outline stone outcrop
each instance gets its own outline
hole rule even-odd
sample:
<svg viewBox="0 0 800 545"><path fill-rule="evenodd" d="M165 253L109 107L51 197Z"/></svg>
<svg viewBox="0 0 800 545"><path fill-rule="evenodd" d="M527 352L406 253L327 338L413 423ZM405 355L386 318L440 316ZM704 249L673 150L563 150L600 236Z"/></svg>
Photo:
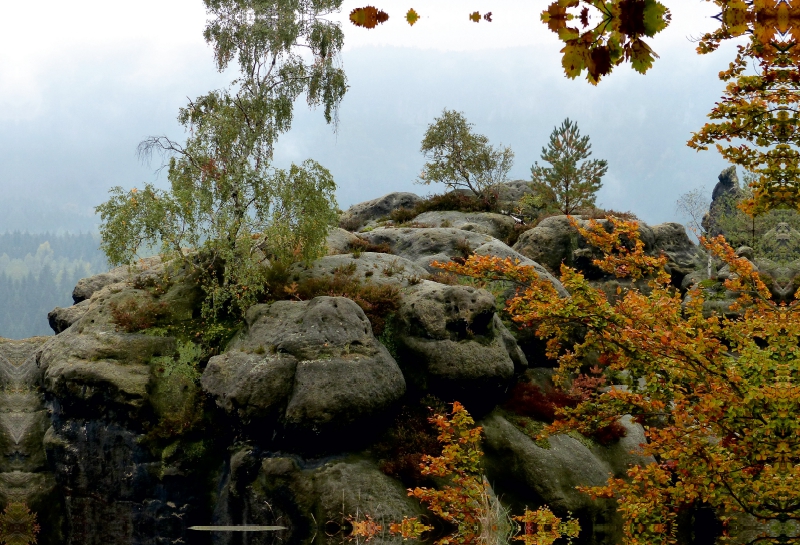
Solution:
<svg viewBox="0 0 800 545"><path fill-rule="evenodd" d="M340 218L339 226L350 231L356 231L369 222L388 217L391 212L397 209L402 208L411 209L416 204L422 200L418 195L407 192L393 192L378 198L351 206L348 210L344 212Z"/></svg>
<svg viewBox="0 0 800 545"><path fill-rule="evenodd" d="M496 315L494 297L487 291L465 286L448 286L428 281L424 281L408 290L398 313L398 340L402 360L406 366L406 372L420 389L436 392L449 398L486 403L493 403L504 390L514 373L515 367L521 369L527 366L527 360L514 342L508 342L510 335Z"/></svg>
<svg viewBox="0 0 800 545"><path fill-rule="evenodd" d="M211 358L201 379L202 388L213 396L219 406L250 424L276 417L288 426L317 431L325 427L347 425L385 410L405 394L405 381L396 363L387 350L372 334L370 323L360 308L351 300L340 297L318 297L309 301L280 301L267 305L257 305L249 310L246 317L246 329L240 337L234 340L224 354Z"/></svg>
<svg viewBox="0 0 800 545"><path fill-rule="evenodd" d="M432 227L450 227L461 230L482 233L501 240L507 238L514 229L515 220L509 216L495 213L483 212L468 213L455 211L433 211L420 214L413 219L415 223Z"/></svg>
<svg viewBox="0 0 800 545"><path fill-rule="evenodd" d="M592 255L562 218L551 218L524 234L513 249L496 238L514 225L507 215L438 212L417 217L439 227L401 228L381 227L355 234L341 228L330 233L325 257L289 268L287 282L308 283L342 276L364 285L391 286L400 307L385 319L377 338L365 311L370 302L326 295L307 300L285 300L253 305L231 332L205 353L195 343L203 293L182 269L169 270L155 259L80 281L75 291L75 305L49 313L55 337L29 346L25 380L40 390L0 397L3 459L0 463L0 495L23 497L42 514L50 501L53 522L39 543L91 544L179 544L202 539L187 529L193 525L277 524L286 528L267 539L299 543L346 527L345 515L368 514L381 525L424 512L407 491L408 484L388 475L377 445L399 413L433 393L445 401L461 400L484 427L487 474L513 506L548 504L562 515L568 509L601 525L615 518L613 504L592 503L573 486L604 484L609 474L621 476L630 464L650 462L633 452L644 439L642 428L623 418L628 435L607 447L570 436L554 436L544 449L495 410L517 378L552 386L541 346L501 320L497 307L513 293L514 287L490 283L490 291L466 285L437 283L431 263L474 254L512 259L533 268L567 298L568 294L551 272L564 260L585 268ZM678 276L692 268L695 248L678 225L641 226L648 252L665 252ZM414 194L392 194L351 208L344 217L349 227L374 222L399 207L412 208L420 199ZM125 309L146 308L161 314L157 325L124 328ZM262 535L242 540L238 534L219 532L201 543L232 544L264 542ZM508 185L505 196L523 194L530 189L524 183ZM365 243L390 248L391 254L357 250ZM4 382L20 371L3 364ZM375 541L401 541L384 535Z"/></svg>
<svg viewBox="0 0 800 545"><path fill-rule="evenodd" d="M412 283L417 282L429 274L425 268L403 257L389 254L370 252L365 252L358 254L346 254L329 256L319 259L308 265L300 263L293 265L290 270L291 279L298 282L314 278L319 279L331 278L338 274L364 283L378 285L392 285L398 287L405 287Z"/></svg>

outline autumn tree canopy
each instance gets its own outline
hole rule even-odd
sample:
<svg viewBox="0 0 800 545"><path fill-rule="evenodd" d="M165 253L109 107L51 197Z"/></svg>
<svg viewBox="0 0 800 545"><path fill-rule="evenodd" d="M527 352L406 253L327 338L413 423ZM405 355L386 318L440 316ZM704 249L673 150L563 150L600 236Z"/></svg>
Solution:
<svg viewBox="0 0 800 545"><path fill-rule="evenodd" d="M519 293L505 304L511 319L547 340L548 355L559 363L555 381L565 389L590 373L588 361L601 370L611 388L593 388L576 407L561 409L559 419L547 430L551 433L576 429L588 434L629 414L644 425L648 442L641 447L644 454L655 456L656 463L629 468L628 479L610 479L607 486L584 490L595 496L616 498L624 518L626 545L675 543L678 511L702 503L713 507L723 521L735 513L746 513L765 521L800 520L800 442L800 390L795 383L800 370L796 362L800 329L799 304L776 304L750 262L738 257L722 238L702 242L735 273L723 285L739 297L725 316L707 310L705 289L696 285L685 299L670 283L670 276L665 270L666 258L646 255L636 223L609 219L611 232L595 221L586 230L575 223L574 228L605 255L593 264L616 278L649 279L648 292L621 288L614 301L573 268L562 266L560 279L570 296L563 297L531 268L507 259L473 255L463 264L444 264L445 270L489 281L504 280L520 285Z"/></svg>

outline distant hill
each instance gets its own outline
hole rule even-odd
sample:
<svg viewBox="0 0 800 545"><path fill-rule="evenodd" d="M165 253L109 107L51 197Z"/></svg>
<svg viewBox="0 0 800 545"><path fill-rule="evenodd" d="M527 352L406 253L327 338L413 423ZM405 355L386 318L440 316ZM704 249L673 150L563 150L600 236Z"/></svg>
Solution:
<svg viewBox="0 0 800 545"><path fill-rule="evenodd" d="M46 314L56 306L67 306L72 304L71 292L79 279L107 270L108 266L104 255L99 249L99 235L90 233L57 235L48 233L25 233L17 231L0 234L0 337L18 339L38 335L51 335Z"/></svg>

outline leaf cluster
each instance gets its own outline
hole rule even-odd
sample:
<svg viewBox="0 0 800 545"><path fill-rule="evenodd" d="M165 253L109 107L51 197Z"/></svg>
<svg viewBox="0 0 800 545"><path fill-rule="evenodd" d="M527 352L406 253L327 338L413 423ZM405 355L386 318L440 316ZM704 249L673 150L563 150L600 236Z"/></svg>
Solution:
<svg viewBox="0 0 800 545"><path fill-rule="evenodd" d="M594 261L598 268L620 277L649 278L650 293L621 288L614 303L575 270L562 266L561 281L570 296L562 298L530 268L494 257L472 256L463 265L451 264L445 269L486 279L503 278L520 284L518 295L507 302L507 309L514 321L536 329L537 336L547 340L548 354L559 361L556 383L566 388L588 357L594 357L605 374L626 379L582 400L575 408L564 407L548 431L552 433L575 429L586 433L629 413L644 423L648 442L640 446L643 454L654 456L656 463L630 468L627 479L611 479L607 486L586 490L595 496L617 498L625 520L625 543L675 543L676 511L701 502L710 505L724 518L743 511L763 520L800 519L800 492L792 485L798 477L800 447L794 439L800 432L800 421L792 416L800 409L800 391L794 386L800 326L797 304L777 304L748 260L739 258L723 238L702 241L707 249L730 267L732 274L723 287L739 296L725 315L704 312L704 290L697 285L685 299L670 285L664 258L646 256L634 224L611 219L614 229L610 234L598 223L578 230L589 242L604 251L605 256ZM584 334L575 343L576 327Z"/></svg>
<svg viewBox="0 0 800 545"><path fill-rule="evenodd" d="M462 188L470 190L476 197L485 197L492 187L505 181L508 173L512 166L514 154L508 146L495 148L490 145L487 137L472 132L472 124L467 121L463 113L445 109L440 117L436 118L426 131L422 141L420 150L427 159L417 183L428 184L433 182L445 184L451 190Z"/></svg>
<svg viewBox="0 0 800 545"><path fill-rule="evenodd" d="M541 19L564 43L562 62L567 77L576 79L585 69L589 83L596 85L602 77L610 73L614 67L628 61L637 72L644 74L652 66L654 59L658 57L642 38L654 36L668 26L672 16L666 6L655 0L554 0L541 15ZM599 22L593 28L589 28L590 10L599 15ZM578 18L567 10L583 6ZM583 28L567 25L577 19Z"/></svg>

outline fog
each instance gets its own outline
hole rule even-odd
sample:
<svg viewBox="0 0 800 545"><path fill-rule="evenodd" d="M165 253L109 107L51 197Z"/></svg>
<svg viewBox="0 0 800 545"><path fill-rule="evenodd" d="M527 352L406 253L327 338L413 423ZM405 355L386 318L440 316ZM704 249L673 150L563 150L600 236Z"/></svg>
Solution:
<svg viewBox="0 0 800 545"><path fill-rule="evenodd" d="M279 140L274 159L279 168L311 157L331 170L338 186L340 208L392 191L441 192L444 188L419 186L413 183L424 161L418 149L425 127L445 108L460 110L493 143L511 146L517 157L509 177L526 179L553 127L567 117L577 121L583 134L590 135L595 156L610 162L597 204L618 210L632 210L647 222L676 221L675 202L680 194L700 186L710 192L725 163L715 151L696 153L685 146L692 132L699 129L724 88L716 74L731 61L733 44L712 55L698 57L689 38L715 27L709 2L666 2L673 11L673 24L650 43L660 57L645 77L622 65L595 88L583 80L567 80L561 70L558 40L538 19L547 2L514 1L485 3L474 8L493 12L493 22L471 23L461 2L445 0L414 7L424 17L412 28L402 19L407 5L392 1L377 6L391 14L388 22L372 31L351 26L345 19L356 3L347 1L335 19L343 21L346 43L342 58L350 87L341 106L337 131L325 124L321 111L310 111L302 100L296 105L294 127ZM147 1L113 3L78 1L68 4L49 2L5 8L0 30L0 213L0 232L12 230L71 232L95 230L98 223L93 207L104 201L111 186L135 187L149 181L165 187L166 175L155 171L158 164L141 164L135 154L136 146L145 136L163 134L179 140L185 138L174 117L189 98L226 85L235 73L219 74L214 68L211 50L201 37L206 15L199 0L164 3Z"/></svg>

